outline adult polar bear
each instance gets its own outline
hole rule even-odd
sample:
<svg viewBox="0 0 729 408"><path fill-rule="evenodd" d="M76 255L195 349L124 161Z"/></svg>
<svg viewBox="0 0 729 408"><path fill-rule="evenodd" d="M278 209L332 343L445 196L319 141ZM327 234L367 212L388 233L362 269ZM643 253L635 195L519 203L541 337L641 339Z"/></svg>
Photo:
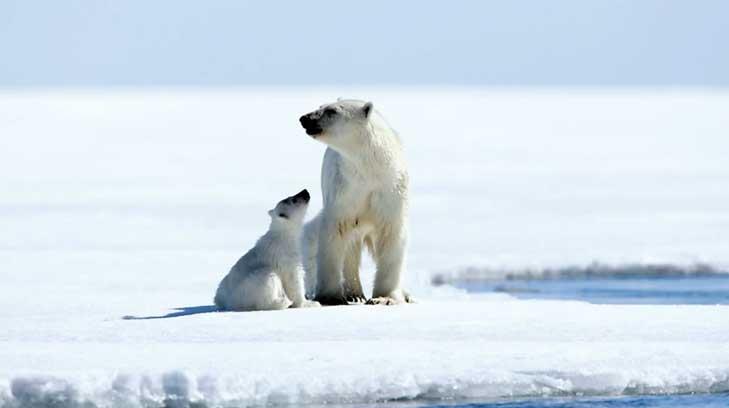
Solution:
<svg viewBox="0 0 729 408"><path fill-rule="evenodd" d="M376 273L372 296L368 304L396 304L410 301L409 295L400 288L407 241L408 175L400 141L396 133L373 107L372 103L354 100L339 100L302 116L300 121L307 134L328 146L323 159L321 179L323 199L323 210L305 226L302 241L303 262L306 272L307 292L323 305L334 305L365 300L359 276L359 268L364 243L376 262Z"/></svg>

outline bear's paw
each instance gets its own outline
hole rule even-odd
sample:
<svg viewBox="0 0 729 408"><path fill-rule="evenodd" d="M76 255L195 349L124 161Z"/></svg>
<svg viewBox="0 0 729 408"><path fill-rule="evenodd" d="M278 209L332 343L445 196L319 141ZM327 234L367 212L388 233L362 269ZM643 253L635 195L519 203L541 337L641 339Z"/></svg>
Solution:
<svg viewBox="0 0 729 408"><path fill-rule="evenodd" d="M317 295L314 300L324 306L348 305L349 303L346 298L342 295Z"/></svg>

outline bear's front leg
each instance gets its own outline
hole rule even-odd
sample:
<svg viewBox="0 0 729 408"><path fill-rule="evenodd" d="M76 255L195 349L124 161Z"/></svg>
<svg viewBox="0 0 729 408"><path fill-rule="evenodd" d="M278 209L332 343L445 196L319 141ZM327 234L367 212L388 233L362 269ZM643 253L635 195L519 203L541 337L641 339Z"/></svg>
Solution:
<svg viewBox="0 0 729 408"><path fill-rule="evenodd" d="M317 254L317 271L316 294L315 300L324 305L346 305L348 303L344 295L342 284L342 271L346 246L342 235L339 230L336 222L329 219L323 218L321 223L320 230Z"/></svg>
<svg viewBox="0 0 729 408"><path fill-rule="evenodd" d="M378 237L375 251L376 273L372 299L370 299L366 304L392 305L401 303L412 302L411 297L400 287L401 283L402 270L405 262L405 253L407 241L407 232L401 228L394 228Z"/></svg>

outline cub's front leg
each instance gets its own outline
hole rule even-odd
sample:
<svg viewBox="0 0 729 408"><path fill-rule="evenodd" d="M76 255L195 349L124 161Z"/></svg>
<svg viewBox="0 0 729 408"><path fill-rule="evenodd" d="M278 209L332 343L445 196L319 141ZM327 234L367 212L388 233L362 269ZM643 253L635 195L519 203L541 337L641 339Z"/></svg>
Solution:
<svg viewBox="0 0 729 408"><path fill-rule="evenodd" d="M295 267L290 270L280 276L285 294L292 301L291 308L309 307L320 306L318 302L306 300L305 295L303 279L303 271L297 267Z"/></svg>

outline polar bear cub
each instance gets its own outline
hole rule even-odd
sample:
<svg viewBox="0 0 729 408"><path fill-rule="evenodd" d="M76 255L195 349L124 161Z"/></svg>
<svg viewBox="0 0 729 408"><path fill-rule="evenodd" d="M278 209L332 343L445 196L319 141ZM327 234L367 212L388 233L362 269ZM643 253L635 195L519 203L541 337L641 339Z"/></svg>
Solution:
<svg viewBox="0 0 729 408"><path fill-rule="evenodd" d="M400 139L381 114L375 110L372 103L355 100L340 100L301 116L300 123L310 137L327 145L323 160L321 175L323 210L303 228L303 258L309 295L324 305L333 305L360 302L365 298L359 276L361 253L366 246L376 262L376 273L372 296L368 303L389 305L413 301L401 285L405 262L408 233L407 226L408 200L408 171Z"/></svg>
<svg viewBox="0 0 729 408"><path fill-rule="evenodd" d="M308 191L304 190L295 195L283 199L269 213L271 220L269 229L257 242L255 246L239 259L220 283L214 299L215 305L224 310L246 311L263 310L277 310L293 307L319 306L319 303L305 300L303 284L303 273L300 267L299 241L303 222L310 198Z"/></svg>

